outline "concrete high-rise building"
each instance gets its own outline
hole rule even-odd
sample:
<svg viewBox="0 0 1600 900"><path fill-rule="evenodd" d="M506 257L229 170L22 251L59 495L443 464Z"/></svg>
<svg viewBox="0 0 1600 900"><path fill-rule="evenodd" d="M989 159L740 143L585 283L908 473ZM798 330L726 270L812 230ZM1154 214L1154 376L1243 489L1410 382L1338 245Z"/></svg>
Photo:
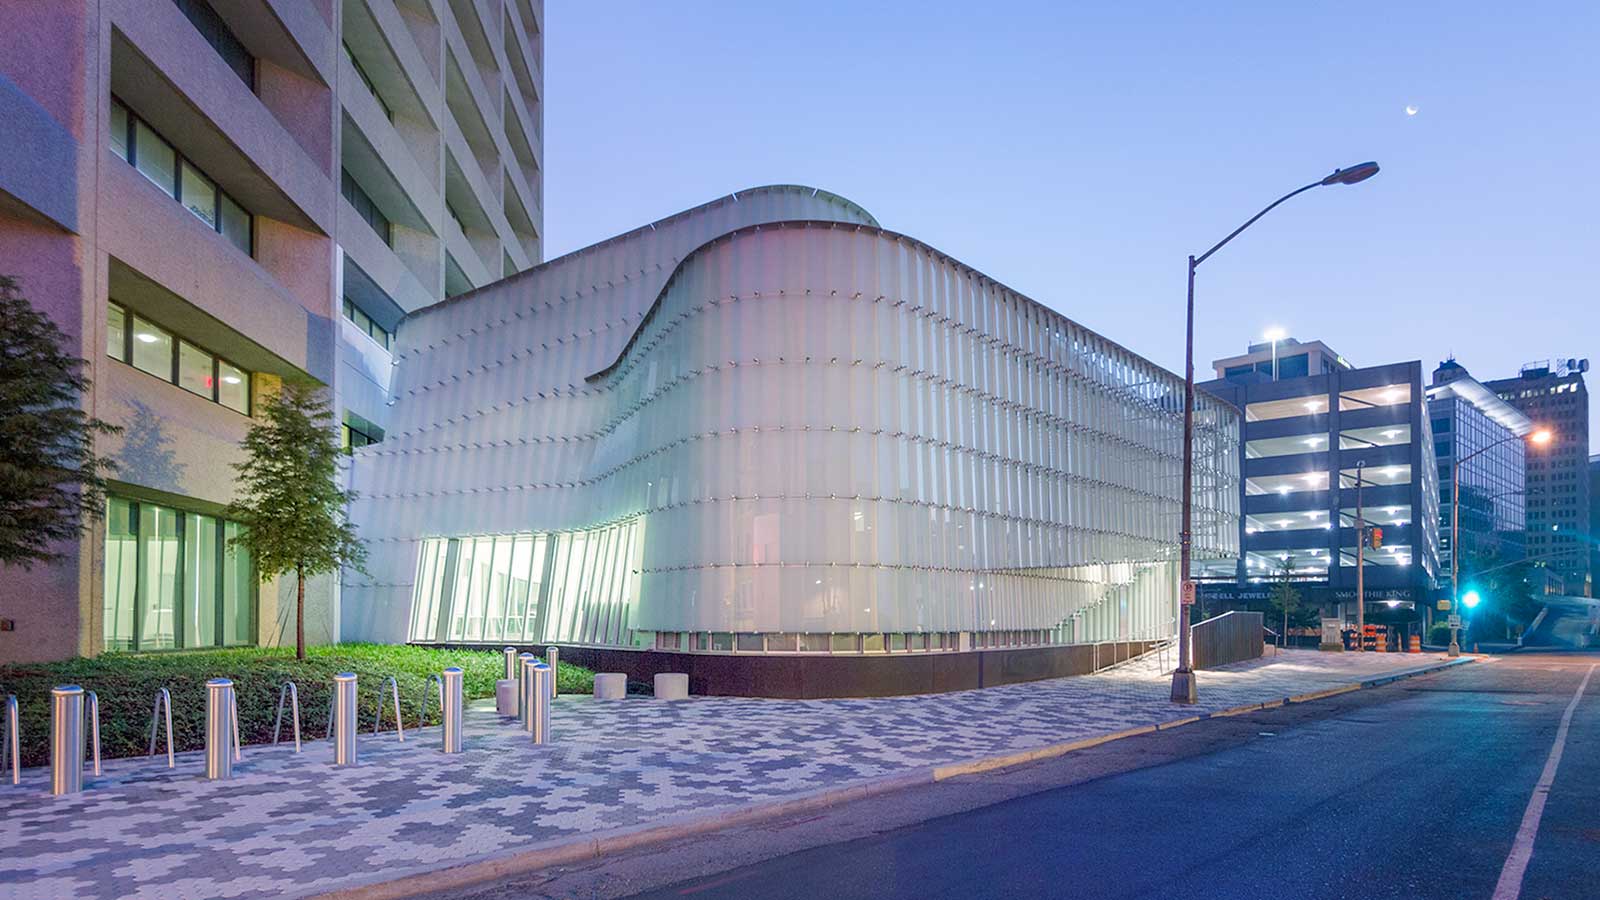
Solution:
<svg viewBox="0 0 1600 900"><path fill-rule="evenodd" d="M1551 444L1527 455L1527 552L1529 559L1549 573L1548 589L1552 592L1578 596L1592 596L1591 495L1589 471L1589 400L1584 375L1589 367L1587 359L1556 359L1525 364L1517 377L1484 382L1498 396L1527 415L1537 427L1553 431Z"/></svg>
<svg viewBox="0 0 1600 900"><path fill-rule="evenodd" d="M218 516L235 494L233 470L257 395L284 377L307 377L330 386L351 446L380 441L385 433L395 328L405 314L538 264L542 257L542 0L61 0L49 3L0 0L0 135L0 273L17 276L26 295L67 332L95 387L84 403L90 412L125 429L100 447L117 461L107 515L70 548L65 565L0 572L0 615L15 627L0 633L0 660L35 660L99 652L278 642L292 635L292 585L259 584L250 560L224 548L237 527ZM314 640L339 635L336 578L320 579L307 620Z"/></svg>
<svg viewBox="0 0 1600 900"><path fill-rule="evenodd" d="M1202 597L1231 605L1260 605L1266 600L1272 581L1286 576L1298 582L1306 602L1355 619L1359 519L1382 530L1382 546L1362 553L1367 620L1420 626L1435 592L1439 567L1439 495L1432 434L1420 361L1356 368L1321 342L1301 343L1291 338L1250 346L1244 355L1214 361L1217 380L1201 383L1200 389L1242 410L1240 556L1208 562L1198 572Z"/></svg>

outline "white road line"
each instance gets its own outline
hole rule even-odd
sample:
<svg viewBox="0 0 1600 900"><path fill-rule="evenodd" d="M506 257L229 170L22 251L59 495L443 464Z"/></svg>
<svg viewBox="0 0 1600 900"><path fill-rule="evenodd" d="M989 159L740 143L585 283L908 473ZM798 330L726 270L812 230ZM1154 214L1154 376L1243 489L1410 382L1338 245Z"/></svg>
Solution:
<svg viewBox="0 0 1600 900"><path fill-rule="evenodd" d="M1540 778L1536 784L1511 850L1501 872L1492 900L1516 900L1520 895L1523 880L1532 852L1545 804L1564 750L1564 746L1575 710L1598 664L1593 664L1589 668L1564 712L1551 750Z"/></svg>

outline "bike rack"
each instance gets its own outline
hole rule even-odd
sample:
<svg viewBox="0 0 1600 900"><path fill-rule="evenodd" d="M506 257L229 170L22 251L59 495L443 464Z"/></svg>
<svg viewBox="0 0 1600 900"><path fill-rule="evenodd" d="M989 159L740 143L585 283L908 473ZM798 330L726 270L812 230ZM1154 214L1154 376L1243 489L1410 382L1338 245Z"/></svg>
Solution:
<svg viewBox="0 0 1600 900"><path fill-rule="evenodd" d="M175 761L173 743L171 700L169 690L162 687L157 693L152 713L149 742L147 756L155 756L158 725L164 707L165 715L167 760L169 769L175 768Z"/></svg>
<svg viewBox="0 0 1600 900"><path fill-rule="evenodd" d="M11 781L13 785L20 784L20 750L18 705L15 695L8 694L5 698L5 739L0 748L0 767L4 766L8 759L11 767Z"/></svg>
<svg viewBox="0 0 1600 900"><path fill-rule="evenodd" d="M301 738L300 711L296 684L292 681L287 681L282 684L277 709L277 714L272 743L275 745L279 743L285 700L289 700L291 704L295 750L296 754L301 752Z"/></svg>
<svg viewBox="0 0 1600 900"><path fill-rule="evenodd" d="M387 678L384 686L392 694L398 741L404 742L403 724L396 677ZM379 689L378 704L374 727L374 735L378 734L381 728L383 706L382 699L383 689Z"/></svg>
<svg viewBox="0 0 1600 900"><path fill-rule="evenodd" d="M327 717L327 724L325 738L331 740L333 736L334 717L336 697L336 692L330 695Z"/></svg>
<svg viewBox="0 0 1600 900"><path fill-rule="evenodd" d="M424 695L421 701L417 728L425 727L426 721L426 705L430 695L428 687L431 683L437 687L438 704L442 715L444 706L444 687L440 676L436 674L430 674L426 678L424 686Z"/></svg>
<svg viewBox="0 0 1600 900"><path fill-rule="evenodd" d="M86 700L85 715L91 722L91 737L93 754L93 773L97 776L101 775L101 759L100 720L98 699L95 691L86 691L85 696Z"/></svg>
<svg viewBox="0 0 1600 900"><path fill-rule="evenodd" d="M238 713L237 694L236 690L231 693L230 711L234 748L233 758L237 762L242 761L242 745L240 739L239 717Z"/></svg>

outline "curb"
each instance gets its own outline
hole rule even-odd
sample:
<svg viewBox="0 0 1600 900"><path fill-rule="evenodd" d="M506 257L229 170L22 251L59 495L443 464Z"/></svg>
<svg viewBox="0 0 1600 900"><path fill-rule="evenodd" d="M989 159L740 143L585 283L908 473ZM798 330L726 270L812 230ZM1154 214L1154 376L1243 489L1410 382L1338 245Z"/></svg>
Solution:
<svg viewBox="0 0 1600 900"><path fill-rule="evenodd" d="M1372 688L1475 661L1474 657L1463 657L1368 680L1280 699L1244 705L1037 748L872 779L795 797L763 802L709 815L693 815L655 825L619 828L574 839L555 839L504 855L460 863L443 868L420 869L386 881L309 895L310 900L400 900L418 895L474 885L555 866L579 862L643 846L762 821L958 777L1009 768L1140 735L1165 731L1213 718L1223 718Z"/></svg>

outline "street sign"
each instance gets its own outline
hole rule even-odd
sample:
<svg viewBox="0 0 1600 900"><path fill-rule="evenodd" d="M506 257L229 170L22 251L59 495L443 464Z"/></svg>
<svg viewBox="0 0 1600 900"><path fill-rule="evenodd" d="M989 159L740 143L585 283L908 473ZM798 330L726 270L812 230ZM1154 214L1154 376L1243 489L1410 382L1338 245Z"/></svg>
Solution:
<svg viewBox="0 0 1600 900"><path fill-rule="evenodd" d="M1459 629L1462 623L1461 616L1456 614L1453 614L1448 617L1448 627L1455 629Z"/></svg>
<svg viewBox="0 0 1600 900"><path fill-rule="evenodd" d="M1449 611L1452 607L1452 602L1448 599L1442 599L1437 601L1436 608L1440 611Z"/></svg>
<svg viewBox="0 0 1600 900"><path fill-rule="evenodd" d="M1186 580L1182 583L1181 598L1182 605L1194 605L1196 601L1196 583L1191 580Z"/></svg>

